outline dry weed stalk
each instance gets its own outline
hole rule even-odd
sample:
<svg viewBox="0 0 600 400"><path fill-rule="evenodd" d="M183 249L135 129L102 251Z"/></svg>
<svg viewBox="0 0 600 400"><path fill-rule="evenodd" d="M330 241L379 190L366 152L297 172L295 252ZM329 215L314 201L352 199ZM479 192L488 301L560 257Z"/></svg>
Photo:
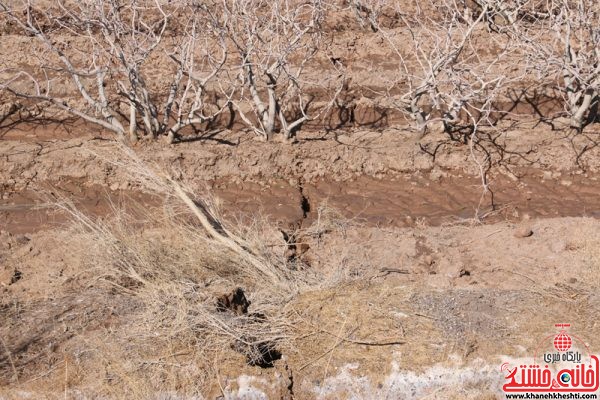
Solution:
<svg viewBox="0 0 600 400"><path fill-rule="evenodd" d="M115 209L111 218L94 220L80 211L67 199L58 198L58 206L72 215L85 246L87 264L84 269L90 286L100 286L131 299L132 310L124 327L104 340L117 348L106 355L99 343L89 342L90 348L97 349L98 357L105 357L104 365L120 362L119 368L107 367L124 390L119 395L135 393L139 397L144 397L148 390L137 386L140 381L165 370L165 365L173 364L176 369L197 371L189 374L208 375L207 360L234 350L245 355L250 365L268 365L279 356L278 351L293 342L296 329L288 304L301 293L327 284L317 271L289 269L282 251L275 253L267 244L280 234L269 223L258 218L241 226L235 224L226 227L218 212L209 201L197 202L182 185L160 173L156 173L130 150L123 146L125 153L117 163L147 189L166 197L162 209L139 208L138 214ZM252 302L248 314L242 315L219 311L215 303L217 296L238 286L244 287Z"/></svg>
<svg viewBox="0 0 600 400"><path fill-rule="evenodd" d="M298 289L317 282L310 274L286 274L286 282L282 276L275 282L271 280L277 268L286 264L283 260L260 258L260 270L248 260L247 253L240 253L198 228L198 223L184 221L190 212L184 213L177 209L177 205L167 204L168 213L162 216L160 210L145 210L144 231L139 230L139 217L115 210L113 217L105 220L93 220L64 200L58 205L73 216L80 239L84 240L87 264L83 267L89 286L105 287L108 292L115 291L130 299L132 311L127 315L127 322L116 332L101 340L112 350L106 352L100 343L91 340L88 347L97 353L96 359L106 358L107 368L127 394L136 393L141 398L150 393L136 386L140 382L148 379L148 374L158 374L165 369L165 364L174 363L184 372L191 368L194 374L207 374L207 360L229 351L230 358L232 349L245 355L249 364L266 365L276 358L276 349L292 340L294 333L285 305L298 293ZM251 313L242 315L218 311L215 301L218 295L237 286L245 287L252 300ZM247 247L255 247L251 240L246 242ZM173 357L173 353L186 355Z"/></svg>
<svg viewBox="0 0 600 400"><path fill-rule="evenodd" d="M174 197L180 200L195 216L208 236L217 244L222 246L230 251L252 266L262 278L267 280L268 284L278 287L287 281L285 272L271 265L243 239L227 228L220 219L216 211L211 207L209 202L200 200L194 201L180 183L163 173L154 172L153 168L147 165L131 150L123 146L124 161L117 162L129 175L132 179L140 182L142 186L158 194L169 197Z"/></svg>

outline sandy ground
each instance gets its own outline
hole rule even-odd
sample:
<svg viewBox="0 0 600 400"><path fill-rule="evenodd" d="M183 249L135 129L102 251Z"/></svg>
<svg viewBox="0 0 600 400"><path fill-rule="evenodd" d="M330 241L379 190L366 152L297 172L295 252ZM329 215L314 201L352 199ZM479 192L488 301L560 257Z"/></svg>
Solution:
<svg viewBox="0 0 600 400"><path fill-rule="evenodd" d="M480 206L481 223L473 219L481 197L480 179L465 145L446 143L435 158L424 152L410 132L358 130L314 140L315 132L294 145L256 142L243 133L223 132L221 139L236 144L196 142L171 147L144 142L133 149L150 166L180 178L201 194L213 193L228 220L250 221L260 213L282 230L293 223L306 230L320 223L323 212L333 212L340 218L335 228L320 238L307 238L311 248L302 256L313 271L339 272L343 276L298 295L285 307L293 326L290 337L278 349L284 355L269 369L246 365L244 356L230 348L223 349L211 369L176 344L171 352L144 350L139 359L125 364L117 355L127 351L127 332L138 332L143 305L132 295L95 284L85 239L71 229L71 217L53 207L58 198L69 198L92 218L109 219L118 208L133 213L163 204L164 198L149 191L136 177L118 164L128 158L118 144L109 140L71 137L66 133L27 137L14 131L0 142L3 184L0 277L3 317L0 398L69 397L73 398L120 397L126 392L108 391L105 386L128 390L128 396L143 398L294 398L298 399L371 398L499 398L503 378L498 368L502 362L530 358L539 337L553 333L555 322L566 322L595 349L599 331L595 320L600 304L597 294L599 253L598 191L594 148L579 159L587 168L578 167L570 138L559 138L553 131L535 130L531 135L507 134L506 148L521 149L518 157L499 158L489 175L496 202L493 211L487 194ZM144 387L123 377L151 368L157 383ZM245 287L251 301L256 287ZM531 229L533 234L528 238L519 233Z"/></svg>
<svg viewBox="0 0 600 400"><path fill-rule="evenodd" d="M350 223L344 230L325 235L319 243L313 243L306 256L315 270L334 270L344 263L351 276L343 286L324 287L301 295L289 306L295 321L294 340L280 350L285 356L270 369L244 366L242 356L227 348L220 357L217 378L203 395L211 399L222 390L233 398L276 398L287 391L288 375L292 375L294 398L421 398L426 395L435 398L496 398L503 378L498 369L503 360L530 357L539 337L552 331L554 322L567 320L592 349L598 347L599 327L595 321L600 305L598 295L599 221L588 218L557 218L526 221L534 235L523 238L514 235L523 225L504 222L480 226L466 225L387 229ZM73 396L93 396L102 388L94 383L131 366L111 366L109 352L103 372L88 370L95 356L85 352L100 342L108 349L119 341L119 332L127 331L137 312L135 297L104 291L89 281L82 267L87 264L85 248L65 253L66 243L78 241L73 231L49 230L27 235L13 235L2 231L1 272L3 323L0 334L13 357L3 356L2 382L4 398L37 397L67 378L65 389ZM182 354L165 361L177 366L173 372L189 378L201 374L196 363ZM167 378L163 391L185 396L191 389Z"/></svg>
<svg viewBox="0 0 600 400"><path fill-rule="evenodd" d="M359 177L390 178L408 173L431 173L443 176L444 172L455 171L477 176L479 171L473 161L469 146L450 139L444 133L431 133L420 139L418 134L405 127L378 130L360 129L340 130L334 133L315 131L301 132L297 144L285 146L257 141L252 134L238 131L221 131L209 139L169 146L159 143L142 143L138 145L139 154L144 160L174 173L178 172L191 181L272 182L282 180L292 184L313 182L325 180L348 181ZM31 182L58 181L66 178L77 179L84 178L87 185L100 184L116 189L128 187L133 183L109 156L119 151L115 142L99 134L81 135L81 127L71 133L63 127L53 129L25 126L8 131L0 142L3 191L24 190ZM593 140L598 132L596 126L591 125L583 136L554 131L545 125L535 126L525 124L521 127L503 129L493 143L482 137L482 144L489 151L492 165L497 166L492 173L506 175L515 178L522 176L527 169L537 169L535 176L556 179L574 174L595 173L600 170L598 148Z"/></svg>
<svg viewBox="0 0 600 400"><path fill-rule="evenodd" d="M308 126L298 133L298 143L261 142L241 126L211 131L176 144L142 141L127 149L106 133L73 119L13 124L11 120L0 119L0 400L29 398L68 399L124 398L143 399L487 399L502 398L502 362L529 363L540 337L555 334L554 323L566 321L594 352L600 348L600 327L595 319L600 312L600 220L600 153L597 124L591 124L580 134L566 128L566 120L552 117L557 105L540 104L540 116L521 103L512 117L499 122L491 133L481 132L475 157L463 137L451 137L432 127L425 136L409 128L402 117L384 108L380 99L369 96L395 74L394 65L375 77L371 67L387 58L377 36L356 26L353 15L340 15L332 24L331 57L339 58L356 88L346 93L355 118L340 126ZM314 277L309 285L290 279L290 291L268 299L282 308L275 311L285 326L285 336L276 342L280 357L267 368L250 365L234 341L208 353L199 350L202 337L191 338L176 330L164 336L166 326L187 327L203 306L216 315L215 294L233 290L243 279L220 265L211 248L182 248L184 239L173 234L165 220L190 222L190 215L172 208L173 198L154 193L129 166L131 153L153 170L184 182L201 198L211 197L220 208L229 227L248 228L264 217L271 255L291 273ZM112 267L89 234L77 229L73 216L55 206L67 200L98 224L118 218L123 211L132 218L130 239L143 244L157 266L170 263L183 268L167 276L164 290L148 293L134 283L104 279ZM17 36L9 25L0 30L0 70L6 60L27 66L30 38ZM261 314L267 283L256 281L245 286L251 313ZM291 263L280 230L289 235L295 228L304 247ZM174 314L179 318L160 317L173 297L190 307ZM491 192L482 193L482 171L475 161L482 161ZM161 64L156 63L152 72L159 87ZM217 275L208 280L196 263ZM159 218L149 219L150 210L160 210ZM57 87L68 94L67 81ZM156 279L150 273L139 281Z"/></svg>

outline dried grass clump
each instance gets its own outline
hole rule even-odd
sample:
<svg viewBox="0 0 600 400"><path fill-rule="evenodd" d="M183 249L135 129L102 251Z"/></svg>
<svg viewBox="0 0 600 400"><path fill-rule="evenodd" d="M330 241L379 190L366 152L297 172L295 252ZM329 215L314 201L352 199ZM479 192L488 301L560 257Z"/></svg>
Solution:
<svg viewBox="0 0 600 400"><path fill-rule="evenodd" d="M265 218L258 216L226 224L214 202L209 198L200 200L172 179L158 177L140 163L135 162L127 164L136 177L155 192L164 196L164 206L153 209L140 207L128 212L115 208L111 216L104 219L91 219L66 199L59 199L59 207L72 215L78 242L72 245L73 251L85 252L82 273L89 285L127 299L130 311L123 315L119 327L97 336L86 335L86 359L80 366L82 376L98 376L103 383L92 391L105 395L133 398L149 398L158 393L171 392L188 395L201 395L216 382L223 363L269 367L281 356L281 351L292 347L295 331L289 304L301 293L327 284L317 272L309 268L290 268L284 255L286 245L279 231ZM251 303L247 314L240 315L217 306L217 298L239 287L243 288Z"/></svg>
<svg viewBox="0 0 600 400"><path fill-rule="evenodd" d="M193 387L202 388L198 376L205 376L205 384L209 384L213 360L236 353L241 354L249 365L270 366L281 350L290 344L294 332L287 305L300 292L321 284L315 272L288 269L281 247L268 244L283 242L276 231L264 220L257 218L251 223L231 229L230 237L244 237L243 252L238 252L208 234L189 212L168 200L162 209L144 210L141 218L115 209L112 218L94 221L66 202L61 205L73 215L81 250L86 252L86 263L82 266L90 285L104 288L109 292L129 296L133 308L120 332L103 339L104 343L91 343L97 354L114 359L108 363L111 379L122 392L110 394L143 396L149 392L137 383L164 373L164 366L173 354L184 353L188 369L195 368ZM251 301L248 314L241 315L217 309L217 297L241 286ZM179 381L179 376L166 386L154 387L154 391L164 390ZM211 215L219 215L211 209Z"/></svg>
<svg viewBox="0 0 600 400"><path fill-rule="evenodd" d="M52 366L50 370L34 378L45 387L56 387L72 394L79 390L87 396L148 399L175 393L179 396L203 398L225 382L221 375L238 376L243 368L254 366L270 367L283 354L295 352L294 345L300 333L293 301L304 293L339 283L335 277L346 275L317 270L299 260L291 264L286 256L287 243L278 229L264 217L257 215L228 220L223 218L213 198L200 199L181 183L145 164L126 149L119 165L140 186L164 198L162 206L156 208L127 206L127 211L115 207L109 218L89 218L66 198L57 199L58 207L72 215L73 225L67 237L73 239L64 247L78 253L76 260L83 260L76 268L81 271L72 285L78 292L69 306L76 310L81 298L89 305L101 303L110 316L97 319L100 327L75 333L60 351L75 356ZM329 231L343 229L343 224L330 209L322 209L316 224L301 233L310 240L318 241ZM241 287L251 304L245 313L219 306L218 299Z"/></svg>

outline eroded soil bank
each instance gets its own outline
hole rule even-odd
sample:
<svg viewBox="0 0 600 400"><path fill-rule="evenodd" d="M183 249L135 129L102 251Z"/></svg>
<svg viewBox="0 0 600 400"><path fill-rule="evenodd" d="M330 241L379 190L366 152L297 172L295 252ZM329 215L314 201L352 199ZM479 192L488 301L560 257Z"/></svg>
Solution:
<svg viewBox="0 0 600 400"><path fill-rule="evenodd" d="M141 143L133 148L135 156L158 172L183 180L198 194L212 194L222 199L224 212L228 214L263 212L284 224L304 218L315 218L318 208L326 206L338 209L348 218L358 218L369 224L408 226L417 220L435 225L473 217L479 205L481 216L492 210L490 193L481 201L482 188L479 168L468 145L452 140L442 133L430 133L423 137L409 130L393 129L374 131L356 129L332 133L302 132L298 143L291 145L257 142L247 133L226 131L218 133L217 140L202 140L171 146L160 143ZM93 128L85 135L44 128L24 126L11 131L0 140L0 221L10 230L22 232L37 230L47 222L61 222L61 218L46 208L55 195L63 194L94 214L102 215L110 210L110 202L152 204L159 202L136 176L129 151ZM493 141L480 143L488 154L476 153L477 161L487 160L491 163L487 176L489 187L494 192L494 218L520 218L524 213L534 216L596 216L598 209L595 199L599 191L600 149L594 144L593 125L586 135L573 135L541 125L508 129ZM302 210L302 201L307 202L310 210Z"/></svg>
<svg viewBox="0 0 600 400"><path fill-rule="evenodd" d="M266 183L233 183L224 181L208 182L197 189L196 193L217 199L224 215L250 218L254 212L269 216L274 222L283 226L299 222L312 223L323 208L333 208L345 217L372 226L410 227L418 223L432 226L463 222L478 215L484 217L485 222L491 223L503 220L517 221L525 215L532 217L600 217L600 185L595 175L585 174L566 175L542 173L535 171L525 174L517 181L501 176L494 177L489 187L492 192L484 193L480 178L466 175L453 175L439 171L424 175L419 173L396 176L389 180L364 177L345 182L325 180L304 184L291 184L286 181ZM39 183L40 190L26 190L9 195L0 201L0 222L6 230L16 233L34 232L67 222L69 217L54 206L63 198L68 198L89 215L106 216L116 207L141 212L146 207L159 205L163 201L158 195L127 189L114 191L99 185L87 185L83 182L63 180L60 184Z"/></svg>

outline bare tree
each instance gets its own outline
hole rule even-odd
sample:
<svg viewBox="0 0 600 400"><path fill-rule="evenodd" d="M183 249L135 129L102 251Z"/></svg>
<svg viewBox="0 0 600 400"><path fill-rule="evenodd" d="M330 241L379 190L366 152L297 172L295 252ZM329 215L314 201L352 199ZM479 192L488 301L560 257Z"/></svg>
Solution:
<svg viewBox="0 0 600 400"><path fill-rule="evenodd" d="M242 120L260 136L268 140L279 130L287 140L292 139L296 130L309 119L308 108L311 98L307 96L306 86L310 86L304 75L307 65L317 52L321 35L320 25L324 15L324 6L320 0L299 3L292 0L269 1L265 0L223 0L223 23L227 30L227 35L237 53L237 63L234 67L235 77L239 85L238 95L233 103Z"/></svg>
<svg viewBox="0 0 600 400"><path fill-rule="evenodd" d="M529 13L530 18L521 18L512 26L514 34L519 38L524 48L525 59L530 70L535 72L541 82L547 81L559 83L561 91L564 95L567 113L574 128L581 129L588 123L596 119L598 106L600 99L600 5L595 0L554 0L544 2L538 7L535 14Z"/></svg>
<svg viewBox="0 0 600 400"><path fill-rule="evenodd" d="M471 126L483 121L490 122L489 118L494 109L494 102L509 83L518 80L520 75L502 67L513 50L514 44L507 35L492 35L486 34L483 22L490 9L488 4L484 4L476 16L465 18L463 9L454 0L433 3L418 2L415 14L408 14L398 10L404 29L393 31L380 27L379 32L383 35L396 57L398 68L396 77L389 83L387 94L392 106L410 116L419 131L425 133L427 126L436 121L443 123L444 129L449 132L466 117ZM481 52L482 39L485 35L486 46L495 50Z"/></svg>
<svg viewBox="0 0 600 400"><path fill-rule="evenodd" d="M59 0L44 8L32 1L21 1L19 8L0 1L0 9L27 34L36 38L43 49L32 54L32 64L29 69L16 66L9 69L13 76L4 83L3 87L18 96L32 100L48 102L54 106L114 132L122 140L128 131L131 140L137 140L139 131L152 138L167 134L171 141L183 127L213 119L227 104L212 108L209 114L205 102L209 81L214 78L224 63L227 55L223 39L215 34L214 20L206 10L183 1L172 7L159 0L134 0L125 3L117 1L87 0L66 3ZM181 35L168 35L169 25L174 18L182 29ZM62 90L58 82L72 81L73 91Z"/></svg>
<svg viewBox="0 0 600 400"><path fill-rule="evenodd" d="M458 0L420 1L396 3L396 13L401 23L400 27L388 29L380 23L376 29L391 49L390 59L395 63L397 71L394 77L388 81L386 92L382 93L390 106L400 111L412 119L417 130L423 135L431 124L436 123L455 139L455 132L460 132L460 137L469 147L471 157L479 171L482 187L482 193L476 215L479 219L479 210L488 194L494 197L488 182L488 172L491 165L491 156L481 139L481 131L495 131L498 103L502 100L506 90L521 79L525 71L522 63L513 63L517 50L517 41L498 25L499 4L490 0L467 6L466 2Z"/></svg>

